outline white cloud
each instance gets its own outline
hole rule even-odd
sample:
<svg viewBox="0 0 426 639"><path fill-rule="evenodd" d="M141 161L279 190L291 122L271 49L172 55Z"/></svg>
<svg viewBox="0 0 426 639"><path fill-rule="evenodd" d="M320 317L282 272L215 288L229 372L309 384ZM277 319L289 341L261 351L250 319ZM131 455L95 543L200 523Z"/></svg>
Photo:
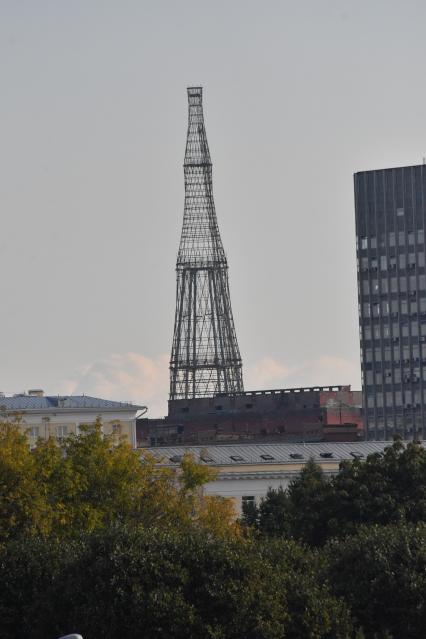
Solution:
<svg viewBox="0 0 426 639"><path fill-rule="evenodd" d="M84 394L122 401L131 401L148 407L148 417L159 417L167 414L167 403L169 388L169 355L163 354L151 358L138 353L130 352L122 354L112 354L91 364L82 366L71 379L62 380L58 385L57 390L60 394ZM245 367L244 372L245 389L252 390L337 384L351 384L354 389L360 389L360 379L359 364L333 355L324 355L314 360L294 366L288 366L272 357L266 357Z"/></svg>
<svg viewBox="0 0 426 639"><path fill-rule="evenodd" d="M360 368L358 363L343 358L330 355L324 355L311 361L291 366L287 366L271 357L264 358L258 362L247 366L245 372L245 386L247 390L266 389L290 387L316 386L314 385L326 386L332 384L342 385L351 384L354 389L360 389Z"/></svg>
<svg viewBox="0 0 426 639"><path fill-rule="evenodd" d="M147 406L151 417L161 416L167 414L168 384L169 379L168 364L168 355L162 354L154 358L150 358L138 353L130 352L122 354L112 354L80 369L75 375L73 380L65 380L60 384L61 392L69 394L84 394L122 401L130 401L142 405Z"/></svg>

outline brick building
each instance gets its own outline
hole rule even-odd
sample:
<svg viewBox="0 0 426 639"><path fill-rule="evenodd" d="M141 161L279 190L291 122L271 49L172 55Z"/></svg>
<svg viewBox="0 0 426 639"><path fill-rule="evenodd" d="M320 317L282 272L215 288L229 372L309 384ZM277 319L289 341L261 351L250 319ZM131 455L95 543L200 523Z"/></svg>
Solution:
<svg viewBox="0 0 426 639"><path fill-rule="evenodd" d="M271 390L252 391L232 394L220 394L215 397L171 400L167 417L159 419L137 419L137 446L193 445L215 443L357 441L364 439L360 391L352 391L350 386L330 386Z"/></svg>

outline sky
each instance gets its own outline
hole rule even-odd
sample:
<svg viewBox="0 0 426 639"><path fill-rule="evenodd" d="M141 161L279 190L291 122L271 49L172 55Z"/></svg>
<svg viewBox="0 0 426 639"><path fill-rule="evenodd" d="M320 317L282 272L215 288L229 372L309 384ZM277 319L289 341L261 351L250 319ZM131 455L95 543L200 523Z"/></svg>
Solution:
<svg viewBox="0 0 426 639"><path fill-rule="evenodd" d="M426 155L426 84L424 79L426 4L423 0L254 0L119 0L37 0L0 0L0 333L0 390L8 394L41 387L49 394L81 393L146 405L151 417L165 415L175 300L175 266L183 212L183 166L187 120L186 86L203 85L205 124L212 158L215 202L222 239L228 258L231 297L246 390L346 383L360 389L353 181L353 172L421 163Z"/></svg>

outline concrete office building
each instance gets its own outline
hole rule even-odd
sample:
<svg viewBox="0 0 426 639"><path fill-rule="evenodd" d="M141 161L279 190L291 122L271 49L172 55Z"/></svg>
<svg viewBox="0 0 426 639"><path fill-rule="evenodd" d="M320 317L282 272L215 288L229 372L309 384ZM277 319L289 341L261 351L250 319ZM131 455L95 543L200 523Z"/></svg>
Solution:
<svg viewBox="0 0 426 639"><path fill-rule="evenodd" d="M426 281L425 258L426 184L426 165L367 171L354 174L356 222L359 316L365 424L367 439L386 440L397 432L407 439L426 438Z"/></svg>

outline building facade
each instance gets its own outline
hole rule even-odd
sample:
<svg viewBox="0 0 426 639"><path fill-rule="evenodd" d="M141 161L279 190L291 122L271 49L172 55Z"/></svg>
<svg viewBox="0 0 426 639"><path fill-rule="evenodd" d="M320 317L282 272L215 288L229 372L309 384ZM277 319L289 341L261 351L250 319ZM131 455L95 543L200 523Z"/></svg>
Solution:
<svg viewBox="0 0 426 639"><path fill-rule="evenodd" d="M126 440L132 447L136 448L136 418L138 414L146 411L146 407L87 396L45 396L42 390L32 390L27 393L18 394L11 396L0 396L0 418L11 420L18 419L19 426L28 436L30 445L33 446L39 438L46 439L53 437L59 439L71 434L78 434L81 426L89 426L95 423L99 417L102 422L102 431L106 434L114 434Z"/></svg>
<svg viewBox="0 0 426 639"><path fill-rule="evenodd" d="M137 441L139 447L179 444L189 445L237 442L280 442L357 441L364 439L360 391L352 391L350 386L332 386L250 391L230 394L224 393L205 398L169 400L168 417L160 419L137 419Z"/></svg>
<svg viewBox="0 0 426 639"><path fill-rule="evenodd" d="M399 168L367 171L354 174L357 245L358 293L362 375L366 433L369 439L384 440L399 432L405 439L426 438L426 282L425 259L426 185L426 165L419 165Z"/></svg>
<svg viewBox="0 0 426 639"><path fill-rule="evenodd" d="M214 468L217 472L217 477L203 488L206 495L216 495L233 499L237 514L241 512L243 502L258 502L266 495L269 488L287 487L292 479L296 478L308 460L313 459L322 469L327 476L338 473L340 463L345 460L364 459L370 454L381 453L390 442L364 442L349 443L267 444L214 445L202 447L186 447L178 446L152 449L152 453L160 465L175 468L179 465L184 454L191 454L198 463Z"/></svg>

